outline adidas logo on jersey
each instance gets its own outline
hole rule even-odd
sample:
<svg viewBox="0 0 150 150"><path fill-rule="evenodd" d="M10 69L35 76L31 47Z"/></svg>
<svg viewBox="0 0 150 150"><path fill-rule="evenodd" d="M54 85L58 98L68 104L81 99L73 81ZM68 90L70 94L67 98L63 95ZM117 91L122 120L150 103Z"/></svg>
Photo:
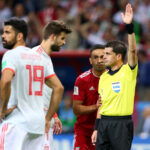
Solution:
<svg viewBox="0 0 150 150"><path fill-rule="evenodd" d="M96 89L92 86L88 89L90 90L94 90Z"/></svg>

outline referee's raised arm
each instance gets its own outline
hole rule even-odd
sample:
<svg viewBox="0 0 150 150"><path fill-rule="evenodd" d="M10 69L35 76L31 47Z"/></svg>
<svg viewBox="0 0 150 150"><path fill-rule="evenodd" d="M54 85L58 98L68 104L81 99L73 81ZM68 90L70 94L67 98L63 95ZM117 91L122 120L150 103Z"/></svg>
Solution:
<svg viewBox="0 0 150 150"><path fill-rule="evenodd" d="M131 5L132 4L127 4L126 7L124 15L122 12L121 14L123 22L125 23L128 34L128 48L129 46L128 51L128 63L130 66L131 67L135 67L137 63L137 56L136 43L134 29L133 22L132 24L133 16L133 11Z"/></svg>

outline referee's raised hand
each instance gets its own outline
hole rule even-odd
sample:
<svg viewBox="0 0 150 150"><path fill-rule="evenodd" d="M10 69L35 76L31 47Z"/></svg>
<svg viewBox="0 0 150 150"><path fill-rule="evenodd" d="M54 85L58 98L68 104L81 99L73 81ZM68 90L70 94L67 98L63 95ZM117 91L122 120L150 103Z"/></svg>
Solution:
<svg viewBox="0 0 150 150"><path fill-rule="evenodd" d="M121 13L122 19L125 24L130 24L132 22L133 16L133 10L131 4L127 4L126 6L125 13Z"/></svg>

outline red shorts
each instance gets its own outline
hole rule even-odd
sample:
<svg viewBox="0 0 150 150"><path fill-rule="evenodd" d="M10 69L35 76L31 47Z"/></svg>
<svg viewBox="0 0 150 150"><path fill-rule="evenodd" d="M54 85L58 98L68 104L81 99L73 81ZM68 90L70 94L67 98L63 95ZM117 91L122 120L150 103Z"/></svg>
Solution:
<svg viewBox="0 0 150 150"><path fill-rule="evenodd" d="M95 150L96 146L93 145L91 140L91 136L88 136L79 134L75 134L74 139L74 150Z"/></svg>

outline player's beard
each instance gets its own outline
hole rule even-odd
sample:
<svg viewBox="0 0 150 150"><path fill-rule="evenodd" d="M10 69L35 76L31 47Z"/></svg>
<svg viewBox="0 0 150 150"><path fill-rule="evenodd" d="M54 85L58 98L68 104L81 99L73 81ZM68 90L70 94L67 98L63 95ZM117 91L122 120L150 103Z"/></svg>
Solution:
<svg viewBox="0 0 150 150"><path fill-rule="evenodd" d="M51 45L52 52L53 51L58 52L60 50L60 46L56 45L58 44L55 44Z"/></svg>
<svg viewBox="0 0 150 150"><path fill-rule="evenodd" d="M4 44L3 42L3 47L7 49L13 49L15 44L16 44L17 40L16 42L16 38L14 38L14 40L10 42L5 41L2 37L2 41L6 42Z"/></svg>
<svg viewBox="0 0 150 150"><path fill-rule="evenodd" d="M97 71L100 72L104 70L105 70L106 66L105 65L101 65L101 67L95 65L95 66L92 67Z"/></svg>

